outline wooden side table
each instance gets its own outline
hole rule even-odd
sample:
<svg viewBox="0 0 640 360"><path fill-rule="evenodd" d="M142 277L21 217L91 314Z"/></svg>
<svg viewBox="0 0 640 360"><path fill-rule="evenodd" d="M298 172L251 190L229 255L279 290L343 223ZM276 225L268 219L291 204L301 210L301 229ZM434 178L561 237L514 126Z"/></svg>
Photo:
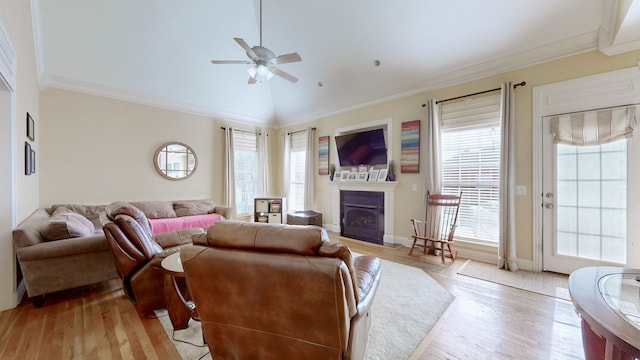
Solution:
<svg viewBox="0 0 640 360"><path fill-rule="evenodd" d="M170 319L174 330L184 329L188 327L188 323L194 314L195 308L186 301L177 282L177 278L184 278L185 276L181 262L179 251L162 259L161 266L164 272L164 293L167 310Z"/></svg>

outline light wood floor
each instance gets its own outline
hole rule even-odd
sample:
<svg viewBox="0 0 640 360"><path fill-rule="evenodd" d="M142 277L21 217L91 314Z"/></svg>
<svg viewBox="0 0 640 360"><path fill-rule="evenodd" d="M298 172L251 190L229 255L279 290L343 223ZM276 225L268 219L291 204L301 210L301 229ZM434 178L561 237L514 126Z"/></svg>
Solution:
<svg viewBox="0 0 640 360"><path fill-rule="evenodd" d="M583 359L580 324L571 302L463 276L456 273L466 259L459 258L453 263L441 264L439 258L431 256L409 255L405 247L391 248L340 238L355 251L422 268L457 298L422 343L415 360L447 359ZM124 297L119 281L114 280L98 285L49 295L42 308L36 308L26 299L16 309L0 312L0 359L179 359L177 352L163 330L158 320L139 317L132 304Z"/></svg>

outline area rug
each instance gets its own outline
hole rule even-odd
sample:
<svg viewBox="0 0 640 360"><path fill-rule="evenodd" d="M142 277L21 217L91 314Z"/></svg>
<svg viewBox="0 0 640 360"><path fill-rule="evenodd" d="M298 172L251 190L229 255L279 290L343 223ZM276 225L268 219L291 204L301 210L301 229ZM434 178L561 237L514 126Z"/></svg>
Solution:
<svg viewBox="0 0 640 360"><path fill-rule="evenodd" d="M452 301L454 297L421 269L385 260L382 260L382 274L380 284L372 305L372 322L365 359L370 360L392 359L396 360L409 359ZM173 331L165 310L156 312L165 330L175 345L183 360L211 359L208 353L208 349L203 344L200 323L190 320L188 329Z"/></svg>
<svg viewBox="0 0 640 360"><path fill-rule="evenodd" d="M542 272L536 272L521 270L514 272L498 269L496 265L472 260L467 260L465 264L458 270L458 274L524 290L558 298L566 300L570 300L568 288L568 276L556 273Z"/></svg>

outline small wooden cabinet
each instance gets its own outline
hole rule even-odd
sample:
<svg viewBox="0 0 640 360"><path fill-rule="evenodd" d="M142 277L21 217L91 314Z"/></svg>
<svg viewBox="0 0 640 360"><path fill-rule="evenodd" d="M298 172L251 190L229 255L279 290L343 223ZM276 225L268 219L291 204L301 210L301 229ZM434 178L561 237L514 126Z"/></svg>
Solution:
<svg viewBox="0 0 640 360"><path fill-rule="evenodd" d="M287 221L285 216L286 212L286 198L277 197L279 198L271 197L266 198L254 198L254 222L273 223L283 223Z"/></svg>

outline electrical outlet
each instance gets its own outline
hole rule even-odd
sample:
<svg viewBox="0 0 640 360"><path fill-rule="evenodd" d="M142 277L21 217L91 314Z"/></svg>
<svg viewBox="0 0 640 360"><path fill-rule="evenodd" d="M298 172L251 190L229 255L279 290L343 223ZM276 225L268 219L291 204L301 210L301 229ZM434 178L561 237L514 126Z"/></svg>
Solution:
<svg viewBox="0 0 640 360"><path fill-rule="evenodd" d="M412 184L412 191L416 192L417 190L417 184Z"/></svg>
<svg viewBox="0 0 640 360"><path fill-rule="evenodd" d="M516 185L515 190L515 194L518 195L526 195L527 193L526 186L518 185Z"/></svg>

